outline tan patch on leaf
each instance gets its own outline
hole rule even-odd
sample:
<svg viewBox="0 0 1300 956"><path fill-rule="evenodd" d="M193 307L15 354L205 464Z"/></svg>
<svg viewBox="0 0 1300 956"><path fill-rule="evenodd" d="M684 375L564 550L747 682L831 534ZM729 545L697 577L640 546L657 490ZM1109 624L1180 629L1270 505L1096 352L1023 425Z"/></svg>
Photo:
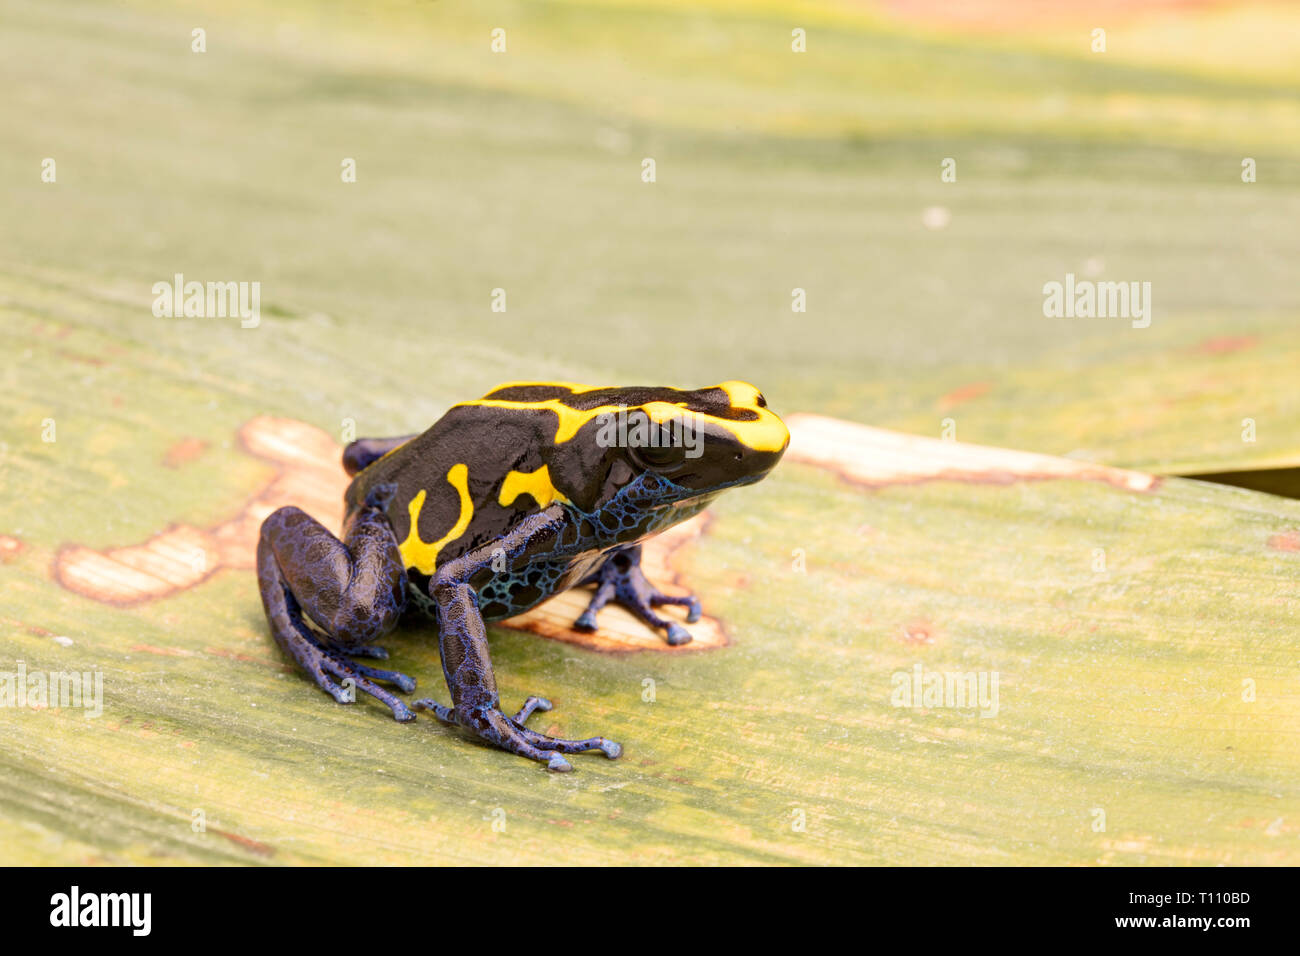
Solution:
<svg viewBox="0 0 1300 956"><path fill-rule="evenodd" d="M1046 455L923 437L886 430L812 414L795 414L786 419L792 437L786 459L825 468L854 483L874 487L942 480L995 484L1008 484L1024 480L1070 479L1100 481L1131 491L1150 491L1159 484L1157 476Z"/></svg>
<svg viewBox="0 0 1300 956"><path fill-rule="evenodd" d="M1294 531L1271 536L1268 541L1268 546L1276 550L1292 552L1300 551L1300 532Z"/></svg>
<svg viewBox="0 0 1300 956"><path fill-rule="evenodd" d="M144 544L100 551L74 545L65 547L56 554L54 570L56 580L71 590L106 603L128 605L159 598L199 583L213 572L208 556L214 549L209 532L186 526L173 526L156 535Z"/></svg>

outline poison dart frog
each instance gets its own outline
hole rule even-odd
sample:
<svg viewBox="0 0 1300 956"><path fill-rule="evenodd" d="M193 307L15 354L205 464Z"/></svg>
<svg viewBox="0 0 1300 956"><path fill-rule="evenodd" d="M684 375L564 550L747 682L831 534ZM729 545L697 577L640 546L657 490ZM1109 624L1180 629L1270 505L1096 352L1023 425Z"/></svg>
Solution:
<svg viewBox="0 0 1300 956"><path fill-rule="evenodd" d="M662 594L640 569L641 541L700 512L722 491L762 480L783 456L790 434L754 386L735 381L694 391L662 387L595 387L564 383L503 384L480 399L457 404L422 435L352 441L342 455L349 476L342 540L298 507L282 507L262 523L256 561L260 593L274 639L322 689L341 702L352 702L355 688L385 703L399 722L416 719L412 709L381 683L410 694L417 684L410 676L353 661L388 657L374 642L393 629L405 612L423 613L435 623L451 707L424 698L412 705L513 753L545 763L553 772L573 769L565 755L596 750L616 759L621 745L600 736L576 741L549 737L525 726L530 713L551 709L547 699L531 695L512 716L501 709L484 622L509 618L572 586L594 585L594 595L574 627L594 631L599 610L612 600L627 607L674 645L692 640L686 629L655 614L656 605L685 605L689 624L701 615L697 598Z"/></svg>

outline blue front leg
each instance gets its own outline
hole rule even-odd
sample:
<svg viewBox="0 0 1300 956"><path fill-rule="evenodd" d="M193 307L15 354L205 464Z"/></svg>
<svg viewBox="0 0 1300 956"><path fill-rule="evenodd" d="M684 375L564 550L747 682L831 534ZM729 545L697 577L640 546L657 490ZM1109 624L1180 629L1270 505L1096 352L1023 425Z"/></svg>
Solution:
<svg viewBox="0 0 1300 956"><path fill-rule="evenodd" d="M489 652L485 622L479 610L477 595L469 583L479 571L491 566L494 553L504 550L506 562L513 564L553 549L568 518L562 506L555 506L528 518L497 543L463 555L437 570L429 585L429 593L438 610L441 659L453 706L448 708L428 698L414 702L415 708L431 710L442 721L465 728L495 746L548 765L548 770L564 772L573 768L563 755L598 750L615 759L623 752L621 746L600 736L576 741L554 738L526 728L524 721L535 710L550 710L550 701L532 696L513 717L502 712Z"/></svg>
<svg viewBox="0 0 1300 956"><path fill-rule="evenodd" d="M663 594L645 576L640 567L642 549L640 544L612 551L597 572L585 579L581 584L595 584L597 588L588 607L575 623L575 629L591 632L597 629L597 614L611 599L627 608L652 627L665 632L665 639L668 644L676 646L690 642L693 636L678 623L662 618L654 612L653 607L664 605L678 605L687 607L687 623L693 623L699 620L701 613L700 602L693 596L678 596Z"/></svg>

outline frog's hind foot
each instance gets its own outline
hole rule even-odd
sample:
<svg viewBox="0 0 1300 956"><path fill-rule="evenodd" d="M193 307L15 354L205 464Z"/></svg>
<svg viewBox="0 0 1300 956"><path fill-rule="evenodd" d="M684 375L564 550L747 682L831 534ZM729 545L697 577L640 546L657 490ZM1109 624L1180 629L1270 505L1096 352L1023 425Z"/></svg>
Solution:
<svg viewBox="0 0 1300 956"><path fill-rule="evenodd" d="M658 590L645 576L640 567L641 546L637 545L612 552L597 571L582 582L597 584L596 590L587 608L575 622L575 629L590 632L597 630L597 614L611 600L625 607L652 627L664 633L667 644L677 646L690 642L693 638L689 631L676 622L662 618L654 612L653 607L665 605L685 606L688 610L687 623L696 623L702 614L699 600L692 595L684 596L668 595Z"/></svg>
<svg viewBox="0 0 1300 956"><path fill-rule="evenodd" d="M334 649L337 645L330 646L314 636L304 623L299 622L292 632L282 636L279 627L275 627L276 640L303 668L316 684L341 703L354 703L357 691L370 695L391 709L394 719L400 722L414 721L416 717L407 704L388 690L374 682L379 681L393 685L406 694L416 689L416 680L399 672L375 668L352 661L345 655L358 653L358 649Z"/></svg>
<svg viewBox="0 0 1300 956"><path fill-rule="evenodd" d="M551 710L552 704L545 698L530 696L515 716L510 717L496 707L478 709L461 716L455 707L447 707L427 698L415 701L413 705L417 710L428 710L445 724L463 727L492 744L519 755L547 764L548 769L555 772L567 772L574 769L564 755L587 752L600 751L609 759L615 759L622 755L622 745L603 737L574 740L552 737L527 728L523 723L533 712Z"/></svg>
<svg viewBox="0 0 1300 956"><path fill-rule="evenodd" d="M374 645L361 645L353 647L349 647L326 640L325 642L328 649L336 653L345 655L354 658L358 657L381 660L389 658L389 653L385 648Z"/></svg>

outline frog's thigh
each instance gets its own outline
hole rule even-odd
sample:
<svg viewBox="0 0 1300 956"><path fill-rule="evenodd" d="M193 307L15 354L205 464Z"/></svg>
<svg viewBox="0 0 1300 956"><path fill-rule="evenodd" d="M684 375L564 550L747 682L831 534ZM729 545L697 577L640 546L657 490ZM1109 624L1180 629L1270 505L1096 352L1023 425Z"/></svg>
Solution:
<svg viewBox="0 0 1300 956"><path fill-rule="evenodd" d="M347 653L384 656L382 650L361 644L390 630L399 618L405 602L405 574L390 527L379 508L369 501L342 542L299 508L277 509L262 525L257 556L259 588L273 636L279 646L296 660L320 687L341 702L351 702L355 695L338 681L351 681L354 687L386 703L399 721L415 717L402 701L372 681L391 682L407 693L415 688L415 681L400 673L368 667L349 660ZM329 637L314 632L303 618L303 610Z"/></svg>
<svg viewBox="0 0 1300 956"><path fill-rule="evenodd" d="M261 534L289 590L311 620L342 646L367 644L389 632L399 620L406 603L406 573L393 530L380 509L370 506L361 509L342 542L306 512L290 507L279 509L264 522Z"/></svg>

